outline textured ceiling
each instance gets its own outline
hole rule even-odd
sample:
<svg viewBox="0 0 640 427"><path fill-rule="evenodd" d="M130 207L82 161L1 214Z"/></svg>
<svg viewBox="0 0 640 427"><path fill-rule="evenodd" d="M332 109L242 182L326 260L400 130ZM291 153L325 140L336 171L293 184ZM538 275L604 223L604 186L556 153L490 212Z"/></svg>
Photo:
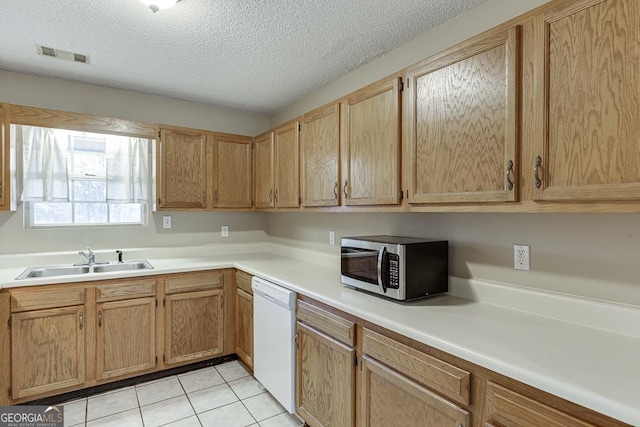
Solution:
<svg viewBox="0 0 640 427"><path fill-rule="evenodd" d="M486 0L311 0L183 0L171 9L153 13L137 0L3 0L0 12L0 69L63 79L166 96L199 103L271 115L363 64L408 41L428 30L481 3ZM75 63L38 55L35 44L90 55L91 65Z"/></svg>

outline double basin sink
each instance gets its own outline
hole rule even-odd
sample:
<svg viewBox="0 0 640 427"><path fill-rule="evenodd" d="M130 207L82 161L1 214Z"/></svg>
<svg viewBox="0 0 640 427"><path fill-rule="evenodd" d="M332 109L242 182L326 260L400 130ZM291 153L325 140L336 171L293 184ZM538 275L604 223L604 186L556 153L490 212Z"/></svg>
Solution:
<svg viewBox="0 0 640 427"><path fill-rule="evenodd" d="M70 275L78 275L92 273L103 273L153 269L153 267L147 260L139 260L137 261L113 262L76 265L61 265L37 267L31 267L25 270L21 275L16 278L17 280L31 278L50 277Z"/></svg>

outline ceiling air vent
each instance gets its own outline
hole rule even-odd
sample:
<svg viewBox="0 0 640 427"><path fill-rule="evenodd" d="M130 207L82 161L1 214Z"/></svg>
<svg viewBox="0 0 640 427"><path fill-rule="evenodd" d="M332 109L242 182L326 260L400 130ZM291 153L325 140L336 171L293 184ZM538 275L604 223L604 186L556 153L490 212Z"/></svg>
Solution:
<svg viewBox="0 0 640 427"><path fill-rule="evenodd" d="M38 44L36 44L38 54L45 56L49 56L68 61L81 63L90 64L90 57L91 56L67 51L50 47L43 46Z"/></svg>

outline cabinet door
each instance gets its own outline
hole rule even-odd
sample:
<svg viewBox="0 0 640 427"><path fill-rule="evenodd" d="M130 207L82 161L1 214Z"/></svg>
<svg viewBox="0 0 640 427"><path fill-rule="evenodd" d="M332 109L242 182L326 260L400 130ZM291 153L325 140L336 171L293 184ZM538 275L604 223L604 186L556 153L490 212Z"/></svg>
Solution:
<svg viewBox="0 0 640 427"><path fill-rule="evenodd" d="M8 117L9 109L5 108L3 104L0 104L0 210L8 210L10 206L9 199L9 148L10 144L8 131L9 121Z"/></svg>
<svg viewBox="0 0 640 427"><path fill-rule="evenodd" d="M255 196L254 194L255 206L258 208L270 208L274 206L272 162L273 131L256 137L254 145L254 180Z"/></svg>
<svg viewBox="0 0 640 427"><path fill-rule="evenodd" d="M15 313L11 315L11 342L12 376L11 393L14 400L82 385L85 381L85 323L84 306L72 306L70 307Z"/></svg>
<svg viewBox="0 0 640 427"><path fill-rule="evenodd" d="M214 140L213 194L213 206L219 208L250 208L252 204L252 159L251 138L238 136L225 136L215 135Z"/></svg>
<svg viewBox="0 0 640 427"><path fill-rule="evenodd" d="M640 3L636 0L580 0L561 3L558 7L548 10L536 18L535 72L537 76L535 109L541 127L538 150L539 160L536 168L538 180L535 180L534 199L539 200L640 200L640 78Z"/></svg>
<svg viewBox="0 0 640 427"><path fill-rule="evenodd" d="M224 341L223 329L224 323L222 289L174 294L165 296L165 364L170 365L188 363L222 354Z"/></svg>
<svg viewBox="0 0 640 427"><path fill-rule="evenodd" d="M342 153L342 189L345 205L391 205L400 203L400 188L399 184L400 168L400 78L395 78L363 89L350 96L344 103L344 127L342 140L345 144Z"/></svg>
<svg viewBox="0 0 640 427"><path fill-rule="evenodd" d="M239 358L251 369L253 369L253 296L241 289L236 289L236 310L235 333L235 351Z"/></svg>
<svg viewBox="0 0 640 427"><path fill-rule="evenodd" d="M518 28L512 28L467 46L409 71L409 166L410 203L467 202L499 202L514 201L516 192L515 172L518 116L518 63L519 59Z"/></svg>
<svg viewBox="0 0 640 427"><path fill-rule="evenodd" d="M527 427L536 427L544 425L550 427L593 427L593 425L582 421L556 410L548 406L507 389L489 382L487 390L487 422L491 422L497 425Z"/></svg>
<svg viewBox="0 0 640 427"><path fill-rule="evenodd" d="M152 369L156 367L156 329L155 322L156 302L155 297L133 299L101 303L97 307L97 378L102 379L119 377Z"/></svg>
<svg viewBox="0 0 640 427"><path fill-rule="evenodd" d="M461 408L451 403L398 373L365 356L362 361L361 416L363 427L421 427L425 426L434 427L464 427L471 426L469 413Z"/></svg>
<svg viewBox="0 0 640 427"><path fill-rule="evenodd" d="M308 207L319 206L336 206L340 205L339 152L339 103L319 109L304 115L302 122L301 139L301 159L303 205Z"/></svg>
<svg viewBox="0 0 640 427"><path fill-rule="evenodd" d="M206 134L166 129L161 129L158 159L159 208L183 208L202 209L206 208L206 189L207 185L206 160Z"/></svg>
<svg viewBox="0 0 640 427"><path fill-rule="evenodd" d="M274 191L275 207L282 208L298 207L300 202L299 181L299 121L293 121L279 128L274 131Z"/></svg>
<svg viewBox="0 0 640 427"><path fill-rule="evenodd" d="M296 377L296 411L312 427L349 427L354 426L355 418L355 368L354 364L355 350L299 322L297 326Z"/></svg>

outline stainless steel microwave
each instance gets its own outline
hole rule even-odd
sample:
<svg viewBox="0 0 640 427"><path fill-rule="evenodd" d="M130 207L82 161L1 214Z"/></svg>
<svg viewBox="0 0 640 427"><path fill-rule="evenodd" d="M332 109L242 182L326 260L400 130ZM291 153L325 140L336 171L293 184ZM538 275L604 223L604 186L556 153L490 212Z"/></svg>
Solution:
<svg viewBox="0 0 640 427"><path fill-rule="evenodd" d="M448 291L448 241L406 237L378 235L376 236L346 237L341 238L341 282L345 285L398 300L411 300L430 296Z"/></svg>

